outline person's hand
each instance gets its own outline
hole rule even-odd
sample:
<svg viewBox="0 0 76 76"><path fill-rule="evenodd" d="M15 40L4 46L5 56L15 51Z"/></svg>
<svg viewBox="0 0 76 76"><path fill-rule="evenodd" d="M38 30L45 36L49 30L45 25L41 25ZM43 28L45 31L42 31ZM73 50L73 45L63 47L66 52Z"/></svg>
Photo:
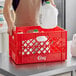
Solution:
<svg viewBox="0 0 76 76"><path fill-rule="evenodd" d="M51 2L51 3L55 8L56 6L56 4Z"/></svg>
<svg viewBox="0 0 76 76"><path fill-rule="evenodd" d="M56 5L54 1L55 0L48 0L46 1L50 1L53 6L56 7Z"/></svg>
<svg viewBox="0 0 76 76"><path fill-rule="evenodd" d="M55 4L51 4L55 7L57 6Z"/></svg>
<svg viewBox="0 0 76 76"><path fill-rule="evenodd" d="M8 26L8 34L11 35L12 35L12 32L15 31L16 31L16 26L14 25L10 25L12 26Z"/></svg>

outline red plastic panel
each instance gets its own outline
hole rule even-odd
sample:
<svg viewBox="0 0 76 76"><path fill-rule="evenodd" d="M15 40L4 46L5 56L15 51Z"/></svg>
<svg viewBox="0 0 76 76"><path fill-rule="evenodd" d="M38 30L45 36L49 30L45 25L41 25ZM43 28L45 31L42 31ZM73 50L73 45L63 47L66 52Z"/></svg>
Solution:
<svg viewBox="0 0 76 76"><path fill-rule="evenodd" d="M16 64L21 64L30 63L45 62L58 61L62 61L67 59L67 31L66 31L63 29L59 27L57 27L53 29L43 29L39 26L28 26L26 27L16 27L16 32L13 32L13 36L9 36L9 54L10 56ZM38 37L40 36L44 36L48 38L47 39L46 41L38 41L37 38ZM29 30L34 30L36 29L39 31L35 33L28 33Z"/></svg>

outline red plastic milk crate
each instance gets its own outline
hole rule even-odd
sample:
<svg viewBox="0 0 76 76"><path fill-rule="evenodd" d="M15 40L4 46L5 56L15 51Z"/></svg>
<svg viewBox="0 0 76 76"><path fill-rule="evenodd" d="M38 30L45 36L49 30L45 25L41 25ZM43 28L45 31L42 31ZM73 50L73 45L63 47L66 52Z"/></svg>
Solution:
<svg viewBox="0 0 76 76"><path fill-rule="evenodd" d="M9 36L9 54L13 61L17 64L33 63L42 62L46 62L59 61L63 61L67 59L67 31L66 31L63 29L57 26L56 28L50 29L43 29L39 26L29 26L25 27L16 27L16 31L12 33L14 34L11 36ZM46 41L38 41L37 38L38 37L40 36L44 36L48 38L47 39ZM39 31L35 33L28 33L27 31L31 30L35 30L36 29Z"/></svg>

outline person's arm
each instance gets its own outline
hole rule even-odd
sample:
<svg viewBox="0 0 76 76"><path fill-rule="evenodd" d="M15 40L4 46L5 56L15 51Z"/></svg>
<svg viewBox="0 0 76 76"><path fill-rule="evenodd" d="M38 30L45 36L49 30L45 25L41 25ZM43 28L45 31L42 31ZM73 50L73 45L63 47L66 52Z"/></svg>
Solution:
<svg viewBox="0 0 76 76"><path fill-rule="evenodd" d="M8 32L11 36L12 35L12 31L15 30L14 22L11 16L11 10L10 9L12 4L12 0L5 0L4 9L3 10L4 16L7 22L8 28Z"/></svg>
<svg viewBox="0 0 76 76"><path fill-rule="evenodd" d="M15 16L16 18L15 13L13 9L11 11L11 15L14 22L15 22Z"/></svg>

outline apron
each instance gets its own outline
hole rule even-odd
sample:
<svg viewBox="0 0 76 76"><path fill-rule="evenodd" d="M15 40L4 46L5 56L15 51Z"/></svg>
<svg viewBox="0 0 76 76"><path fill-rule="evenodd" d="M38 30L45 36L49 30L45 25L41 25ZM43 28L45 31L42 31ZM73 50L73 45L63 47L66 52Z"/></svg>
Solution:
<svg viewBox="0 0 76 76"><path fill-rule="evenodd" d="M39 13L41 2L41 0L20 0L17 8L16 9L15 13L16 13L15 25L18 26L38 26L39 24Z"/></svg>

